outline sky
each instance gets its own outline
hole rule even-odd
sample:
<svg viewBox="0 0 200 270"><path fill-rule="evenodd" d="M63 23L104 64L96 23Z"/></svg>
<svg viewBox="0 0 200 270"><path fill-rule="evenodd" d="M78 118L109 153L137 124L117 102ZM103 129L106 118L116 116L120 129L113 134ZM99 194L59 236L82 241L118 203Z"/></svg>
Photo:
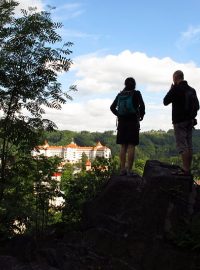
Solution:
<svg viewBox="0 0 200 270"><path fill-rule="evenodd" d="M63 90L68 89L70 85L77 85L78 91L71 93L73 100L66 103L60 111L47 109L45 117L55 122L59 130L66 130L79 131L86 130L91 132L112 130L116 132L116 117L110 112L110 106L118 93L124 88L124 80L128 77L134 77L136 81L136 89L141 92L146 106L146 113L144 119L141 123L141 131L158 130L168 130L173 128L171 118L171 105L164 107L163 99L172 84L172 75L174 71L180 69L184 72L185 78L191 86L196 89L198 97L200 98L200 21L199 13L200 7L200 0L170 0L166 1L154 0L142 0L138 1L132 0L82 0L78 1L56 0L20 0L20 5L16 11L18 14L20 9L30 6L37 6L38 10L44 10L49 5L56 8L52 11L52 20L63 23L63 27L59 31L64 43L68 41L73 42L71 57L73 64L68 72L59 74L58 79L62 84ZM198 124L196 128L200 128L200 118L198 115Z"/></svg>

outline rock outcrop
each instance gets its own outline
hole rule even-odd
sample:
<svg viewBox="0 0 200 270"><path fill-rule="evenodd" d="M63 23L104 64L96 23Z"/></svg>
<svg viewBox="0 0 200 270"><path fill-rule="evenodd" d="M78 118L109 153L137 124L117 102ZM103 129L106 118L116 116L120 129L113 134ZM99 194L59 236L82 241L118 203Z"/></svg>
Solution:
<svg viewBox="0 0 200 270"><path fill-rule="evenodd" d="M102 192L92 201L86 203L84 208L83 219L83 224L81 232L66 233L63 239L50 239L32 251L32 256L28 256L24 262L19 256L0 256L0 269L16 269L36 269L41 270L46 269L54 270L58 269L73 270L77 269L82 270L86 269L121 270L194 270L200 269L200 256L198 249L190 250L188 247L190 243L185 236L190 230L190 228L199 215L200 211L200 190L198 186L193 183L191 177L176 175L179 167L155 161L147 161L144 171L143 177L112 176Z"/></svg>

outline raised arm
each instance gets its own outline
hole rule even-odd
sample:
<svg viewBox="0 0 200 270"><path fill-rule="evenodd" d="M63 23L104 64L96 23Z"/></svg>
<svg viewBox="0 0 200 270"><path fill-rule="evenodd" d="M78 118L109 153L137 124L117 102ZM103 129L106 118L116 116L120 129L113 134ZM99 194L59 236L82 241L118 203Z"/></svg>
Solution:
<svg viewBox="0 0 200 270"><path fill-rule="evenodd" d="M173 92L174 94L173 88L174 90L174 85L172 85L171 88L166 95L163 100L163 104L166 106L170 104L171 102L172 104L173 96Z"/></svg>

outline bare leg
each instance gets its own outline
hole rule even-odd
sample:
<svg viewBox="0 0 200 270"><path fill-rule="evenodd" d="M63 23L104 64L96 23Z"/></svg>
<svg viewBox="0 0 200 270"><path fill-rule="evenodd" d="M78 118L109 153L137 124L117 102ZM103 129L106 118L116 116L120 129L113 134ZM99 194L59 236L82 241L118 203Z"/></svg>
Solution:
<svg viewBox="0 0 200 270"><path fill-rule="evenodd" d="M135 145L128 145L128 166L127 171L130 172L132 170L133 164L135 157Z"/></svg>
<svg viewBox="0 0 200 270"><path fill-rule="evenodd" d="M121 171L125 170L126 160L126 154L128 146L128 145L123 144L121 145L120 154L120 169Z"/></svg>
<svg viewBox="0 0 200 270"><path fill-rule="evenodd" d="M187 173L189 173L191 168L192 160L192 150L189 149L187 150L182 153L181 154L183 166L183 170Z"/></svg>

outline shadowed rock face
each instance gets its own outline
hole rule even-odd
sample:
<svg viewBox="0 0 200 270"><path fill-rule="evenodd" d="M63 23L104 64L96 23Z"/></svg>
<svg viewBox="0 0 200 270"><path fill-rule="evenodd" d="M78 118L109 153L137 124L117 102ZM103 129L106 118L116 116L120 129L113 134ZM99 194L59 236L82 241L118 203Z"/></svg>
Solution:
<svg viewBox="0 0 200 270"><path fill-rule="evenodd" d="M143 177L112 176L102 192L92 201L86 203L84 207L82 232L66 233L63 239L53 239L41 244L40 247L32 248L31 252L34 256L26 255L26 263L18 256L0 256L0 260L1 270L6 269L71 269L92 269L96 270L100 269L129 270L195 270L200 269L200 257L197 251L196 252L185 249L179 248L174 240L181 230L182 226L186 221L189 225L195 217L199 215L200 209L199 188L196 186L191 186L192 181L191 177L173 175L178 171L179 167L166 164L156 161L147 161L144 171Z"/></svg>

